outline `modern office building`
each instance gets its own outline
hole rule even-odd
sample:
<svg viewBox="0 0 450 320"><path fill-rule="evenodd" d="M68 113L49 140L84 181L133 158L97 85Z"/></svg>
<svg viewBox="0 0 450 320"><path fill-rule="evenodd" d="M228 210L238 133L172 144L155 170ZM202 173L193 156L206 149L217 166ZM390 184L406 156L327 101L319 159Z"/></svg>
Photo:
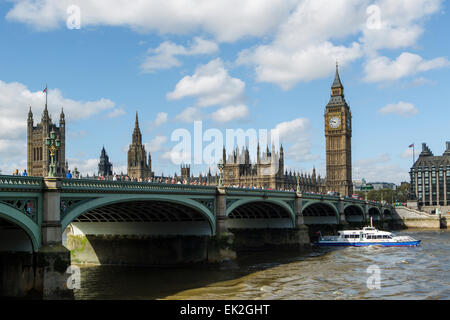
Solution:
<svg viewBox="0 0 450 320"><path fill-rule="evenodd" d="M435 156L424 142L422 145L422 151L410 171L411 183L411 200L417 202L417 207L423 211L430 212L436 209L436 207L441 207L441 212L445 213L450 211L450 142L446 142L446 149L442 156ZM408 204L413 203L409 200Z"/></svg>

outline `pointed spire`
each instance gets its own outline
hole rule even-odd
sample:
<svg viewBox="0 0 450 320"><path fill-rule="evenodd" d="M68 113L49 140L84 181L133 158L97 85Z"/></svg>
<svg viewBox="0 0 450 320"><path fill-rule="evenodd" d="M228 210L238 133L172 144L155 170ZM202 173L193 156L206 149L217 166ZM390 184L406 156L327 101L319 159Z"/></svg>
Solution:
<svg viewBox="0 0 450 320"><path fill-rule="evenodd" d="M139 128L139 126L138 113L136 110L136 117L135 124L135 128Z"/></svg>
<svg viewBox="0 0 450 320"><path fill-rule="evenodd" d="M332 88L343 88L343 86L340 79L338 67L338 63L336 60L336 71L334 81L333 80Z"/></svg>
<svg viewBox="0 0 450 320"><path fill-rule="evenodd" d="M31 109L31 105L29 108L28 117L29 120L33 118L33 114Z"/></svg>
<svg viewBox="0 0 450 320"><path fill-rule="evenodd" d="M64 111L62 106L60 117L60 120L63 120L65 117Z"/></svg>

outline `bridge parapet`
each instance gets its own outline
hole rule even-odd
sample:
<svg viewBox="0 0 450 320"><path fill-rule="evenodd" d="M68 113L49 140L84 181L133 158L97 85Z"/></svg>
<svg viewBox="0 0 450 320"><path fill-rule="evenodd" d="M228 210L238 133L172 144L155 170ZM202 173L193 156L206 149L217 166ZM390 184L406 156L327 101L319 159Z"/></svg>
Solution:
<svg viewBox="0 0 450 320"><path fill-rule="evenodd" d="M100 192L124 192L128 191L135 192L176 192L176 193L185 191L207 193L215 193L216 187L212 186L201 186L177 184L153 183L125 181L94 180L80 179L62 179L62 183L61 187L62 191L77 191Z"/></svg>
<svg viewBox="0 0 450 320"><path fill-rule="evenodd" d="M41 177L14 176L7 175L0 175L0 189L13 190L21 189L24 190L38 190L43 189L43 178Z"/></svg>

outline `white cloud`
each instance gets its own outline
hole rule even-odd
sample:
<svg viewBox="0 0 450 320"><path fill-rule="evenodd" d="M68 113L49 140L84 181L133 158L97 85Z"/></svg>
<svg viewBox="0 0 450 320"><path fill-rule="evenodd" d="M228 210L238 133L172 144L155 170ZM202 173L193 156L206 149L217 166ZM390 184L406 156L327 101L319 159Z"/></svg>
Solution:
<svg viewBox="0 0 450 320"><path fill-rule="evenodd" d="M285 90L292 88L297 82L305 82L320 78L331 76L334 69L334 64L336 60L344 66L362 57L372 58L378 56L377 50L385 48L391 49L404 48L415 45L424 30L422 23L426 17L437 12L441 7L442 0L404 0L394 1L382 0L373 2L368 0L337 0L333 1L319 0L304 0L298 2L297 7L285 22L281 23L272 42L249 49L245 49L238 55L237 64L244 64L254 66L257 81L273 83ZM379 28L373 28L368 22L372 17L367 10L370 5L375 5L379 10ZM448 61L437 58L423 64L418 69L431 69L440 67ZM358 41L354 42L354 35L361 35Z"/></svg>
<svg viewBox="0 0 450 320"><path fill-rule="evenodd" d="M95 158L83 160L85 159L69 158L68 157L69 169L73 172L75 168L85 177L87 173L92 177L92 174L98 175L98 167L99 159L93 159Z"/></svg>
<svg viewBox="0 0 450 320"><path fill-rule="evenodd" d="M166 95L169 100L175 100L187 97L192 97L196 98L196 106L185 109L181 114L176 117L177 121L190 122L204 118L203 114L197 109L203 107L220 106L220 108L209 116L216 122L227 122L240 119L246 119L249 115L249 109L244 103L245 98L244 94L245 84L242 80L230 76L225 68L221 59L217 58L204 65L197 67L193 75L183 77L177 84L174 90Z"/></svg>
<svg viewBox="0 0 450 320"><path fill-rule="evenodd" d="M179 114L175 117L175 121L179 121L187 123L191 123L195 121L199 121L205 118L204 114L200 112L198 108L194 107L189 107L182 111L184 112Z"/></svg>
<svg viewBox="0 0 450 320"><path fill-rule="evenodd" d="M168 121L168 113L164 112L159 112L156 117L155 121L153 123L154 126L160 126L164 124Z"/></svg>
<svg viewBox="0 0 450 320"><path fill-rule="evenodd" d="M413 149L411 148L409 148L405 150L400 154L400 157L403 159L412 159L413 157Z"/></svg>
<svg viewBox="0 0 450 320"><path fill-rule="evenodd" d="M70 5L76 5L80 7L81 17L81 28L92 26L120 26L129 27L140 32L151 32L156 31L162 34L186 34L194 32L205 32L210 34L220 41L235 41L244 37L253 36L262 36L272 31L280 22L285 20L298 0L228 0L200 1L190 0L184 1L170 0L162 1L158 0L136 1L110 0L45 0L25 0L20 2L15 2L13 8L5 15L8 20L17 21L27 24L39 30L47 30L65 26L68 15L66 11Z"/></svg>
<svg viewBox="0 0 450 320"><path fill-rule="evenodd" d="M146 144L146 147L147 151L152 152L150 153L157 152L163 150L163 147L166 142L167 142L168 138L165 136L157 135L154 139L149 142L151 143Z"/></svg>
<svg viewBox="0 0 450 320"><path fill-rule="evenodd" d="M386 57L382 56L373 58L368 61L365 67L365 81L371 82L394 81L406 77L417 74L417 73L450 66L450 62L448 59L441 57L430 60L424 60L421 56L407 52L404 52L393 61Z"/></svg>
<svg viewBox="0 0 450 320"><path fill-rule="evenodd" d="M392 182L398 184L404 181L409 181L408 168L404 168L397 164L392 163L392 159L390 155L386 153L377 156L373 158L365 159L359 159L353 162L353 171L352 175L354 180L360 180L363 178L369 182Z"/></svg>
<svg viewBox="0 0 450 320"><path fill-rule="evenodd" d="M378 112L382 114L383 115L392 114L396 114L405 117L409 117L418 113L418 109L411 103L400 101L400 102L393 104L389 104L379 109Z"/></svg>
<svg viewBox="0 0 450 320"><path fill-rule="evenodd" d="M369 66L378 57L380 49L397 49L415 46L425 30L424 25L427 18L441 10L444 0L272 0L248 0L184 1L170 0L164 1L154 0L129 2L121 0L25 0L14 2L13 8L5 15L8 20L21 22L38 29L52 29L64 26L68 16L66 11L69 5L79 5L81 12L81 28L92 26L117 26L128 27L139 32L156 32L160 34L191 35L200 35L214 40L194 37L192 43L185 46L166 41L150 51L141 67L145 73L181 65L180 56L215 53L218 49L216 42L232 42L258 36L264 43L243 51L236 62L254 67L257 81L274 83L287 90L297 83L331 76L336 58L344 66L364 56L369 59ZM373 28L368 23L373 17L367 10L369 6L379 8L379 28ZM422 64L428 70L440 67L435 65L449 62L432 59L429 66ZM369 76L366 81L383 81L373 79ZM389 72L388 79L395 74Z"/></svg>
<svg viewBox="0 0 450 320"><path fill-rule="evenodd" d="M364 23L366 18L365 11L369 1L351 0L337 0L333 1L319 0L305 0L299 2L296 8L287 20L280 25L272 42L266 45L259 45L254 48L244 50L240 53L237 63L250 65L255 67L257 81L275 83L285 90L289 89L301 81L305 82L332 75L337 59L342 66L362 57L362 51L359 43L353 42L348 45L335 45L331 40L342 39L350 35L356 34Z"/></svg>
<svg viewBox="0 0 450 320"><path fill-rule="evenodd" d="M172 164L177 165L184 163L190 163L191 161L191 153L187 151L183 152L184 151L171 150L167 151L162 154L161 158L165 160L171 161Z"/></svg>
<svg viewBox="0 0 450 320"><path fill-rule="evenodd" d="M298 162L317 160L320 156L311 154L312 141L310 135L309 136L310 123L309 119L303 118L298 118L293 120L284 122L277 124L273 130L273 134L278 134L279 141L283 145L285 152L285 158L294 159Z"/></svg>
<svg viewBox="0 0 450 320"><path fill-rule="evenodd" d="M211 115L212 119L217 122L222 122L220 123L226 122L240 120L248 118L250 114L249 110L247 106L242 104L238 104L240 105L230 105L219 109Z"/></svg>
<svg viewBox="0 0 450 320"><path fill-rule="evenodd" d="M205 107L222 104L230 104L242 100L245 87L245 83L241 80L230 76L225 68L221 59L219 58L211 61L207 65L202 65L197 68L192 76L185 76L178 82L174 90L166 95L169 100L175 100L187 97L197 97L197 106L201 107Z"/></svg>
<svg viewBox="0 0 450 320"><path fill-rule="evenodd" d="M285 90L289 89L300 81L305 82L332 75L335 70L336 60L342 67L363 56L358 43L352 43L351 47L340 46L336 46L327 41L320 44L288 49L275 45L260 46L253 50L246 50L241 52L237 61L238 64L255 65L256 77L257 81L275 83Z"/></svg>
<svg viewBox="0 0 450 320"><path fill-rule="evenodd" d="M365 49L370 52L382 49L393 49L404 48L415 45L424 31L423 22L425 18L439 11L442 5L442 0L399 0L395 1L385 0L374 1L374 5L378 8L378 15L377 27L369 27L367 22L362 30L363 35L360 40L364 45Z"/></svg>
<svg viewBox="0 0 450 320"><path fill-rule="evenodd" d="M106 115L107 118L113 118L121 116L125 114L126 114L126 113L123 108L117 108L113 110Z"/></svg>
<svg viewBox="0 0 450 320"><path fill-rule="evenodd" d="M188 48L176 44L170 41L166 41L160 44L157 48L147 50L151 55L146 57L145 60L141 66L141 71L151 73L161 69L169 69L173 67L177 67L181 65L181 62L175 56L191 55L210 54L218 52L218 46L215 42L203 39L199 37L194 37L194 43Z"/></svg>

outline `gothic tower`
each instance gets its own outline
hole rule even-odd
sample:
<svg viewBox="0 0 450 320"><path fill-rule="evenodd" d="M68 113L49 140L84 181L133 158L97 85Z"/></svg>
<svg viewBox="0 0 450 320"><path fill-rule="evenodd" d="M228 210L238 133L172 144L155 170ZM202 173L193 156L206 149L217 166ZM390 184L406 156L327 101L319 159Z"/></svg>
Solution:
<svg viewBox="0 0 450 320"><path fill-rule="evenodd" d="M344 196L351 196L353 192L352 177L351 142L352 131L351 128L351 115L350 108L344 98L344 89L339 76L338 66L336 63L336 72L334 81L331 87L331 97L329 102L326 107L324 116L325 124L326 152L326 170L327 174L326 181L328 191L333 191L338 192Z"/></svg>
<svg viewBox="0 0 450 320"><path fill-rule="evenodd" d="M108 156L104 147L104 145L101 152L100 160L98 166L98 174L105 177L111 176L113 175L112 170L113 166L111 162L109 160L109 156Z"/></svg>
<svg viewBox="0 0 450 320"><path fill-rule="evenodd" d="M60 139L60 147L55 156L56 168L56 176L64 177L68 169L68 168L65 156L65 116L62 109L60 116L59 127L53 124L48 112L47 105L46 103L41 119L41 122L34 126L33 114L30 106L27 122L27 171L29 176L40 176L44 177L48 175L50 162L50 153L48 148L45 143L46 139L53 129L56 133L56 137Z"/></svg>
<svg viewBox="0 0 450 320"><path fill-rule="evenodd" d="M128 155L128 166L127 173L130 177L139 179L143 179L148 178L153 176L151 169L151 158L149 154L148 161L147 163L147 153L145 147L142 143L142 135L139 126L138 115L136 111L135 127L132 136L132 143L129 148Z"/></svg>

